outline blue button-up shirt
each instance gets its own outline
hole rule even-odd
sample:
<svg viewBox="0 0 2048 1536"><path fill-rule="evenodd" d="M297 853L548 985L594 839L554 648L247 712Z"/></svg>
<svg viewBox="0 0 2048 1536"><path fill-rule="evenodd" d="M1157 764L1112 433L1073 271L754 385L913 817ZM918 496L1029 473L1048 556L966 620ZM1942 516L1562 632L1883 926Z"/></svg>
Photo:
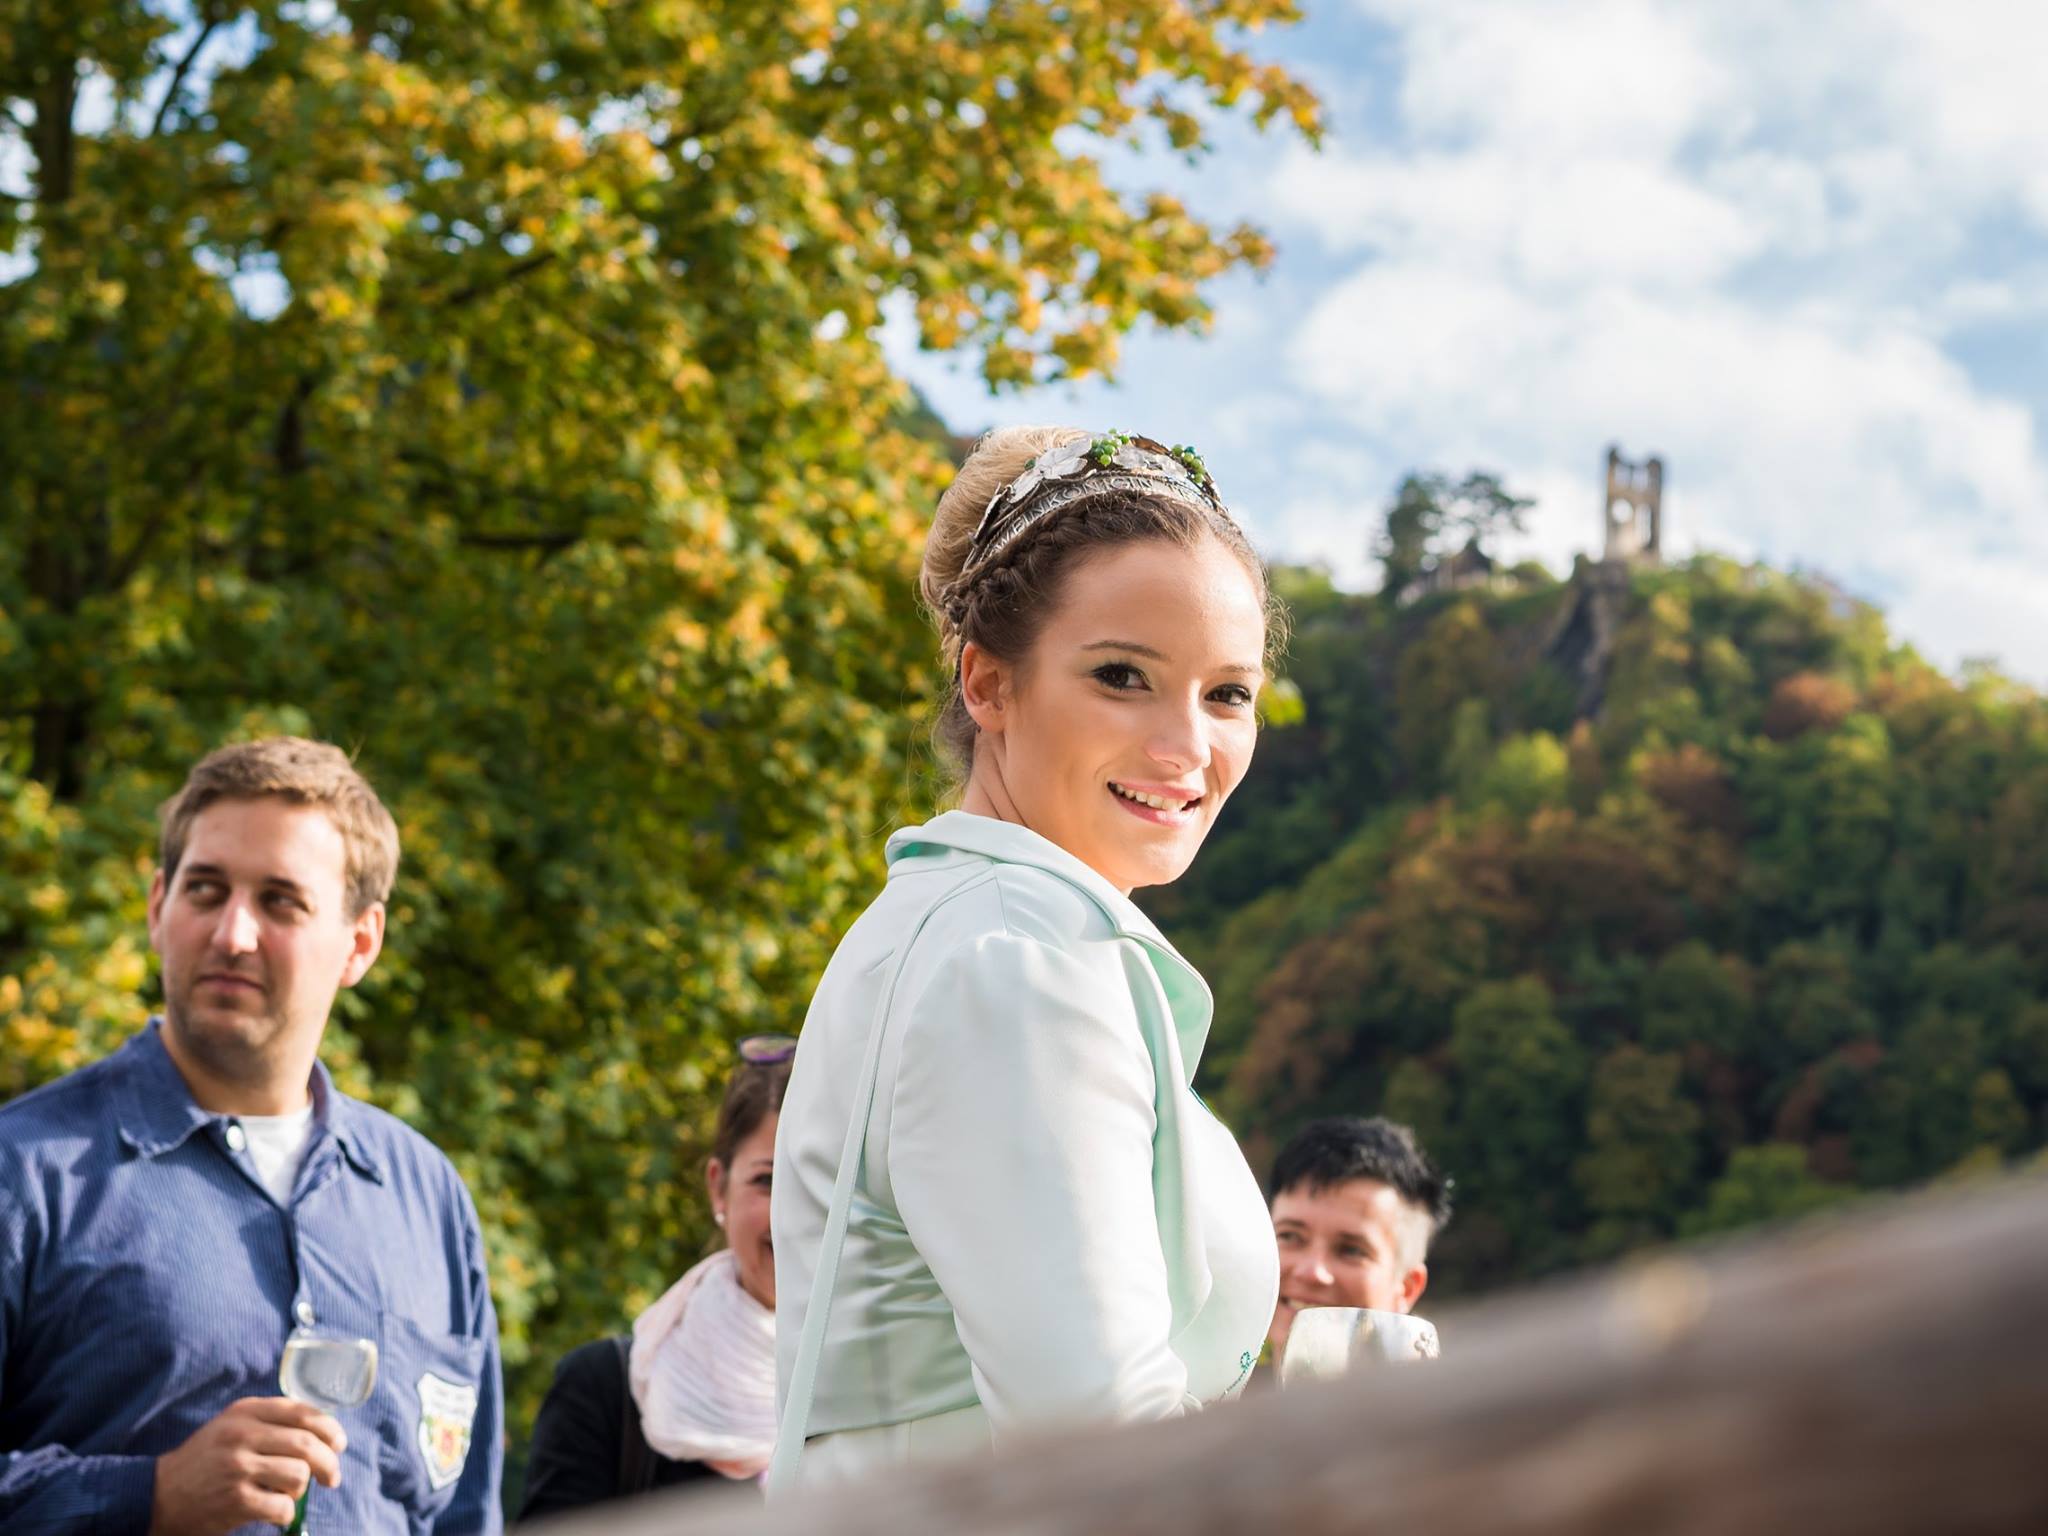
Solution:
<svg viewBox="0 0 2048 1536"><path fill-rule="evenodd" d="M114 1055L0 1108L0 1531L147 1536L156 1457L175 1448L240 1396L277 1395L283 1343L296 1324L373 1340L379 1349L375 1388L367 1404L338 1415L347 1437L339 1489L311 1489L308 1528L375 1536L498 1534L503 1412L500 1365L478 1216L457 1171L430 1142L391 1116L340 1093L315 1065L313 1134L289 1201L280 1206L261 1184L233 1120L195 1105L152 1023Z"/></svg>

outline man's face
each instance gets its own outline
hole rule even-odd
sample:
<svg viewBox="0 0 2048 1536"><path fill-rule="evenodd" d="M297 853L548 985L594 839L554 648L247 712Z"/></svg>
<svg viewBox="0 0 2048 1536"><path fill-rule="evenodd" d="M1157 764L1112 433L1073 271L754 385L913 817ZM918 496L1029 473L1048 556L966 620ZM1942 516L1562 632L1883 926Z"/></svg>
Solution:
<svg viewBox="0 0 2048 1536"><path fill-rule="evenodd" d="M1363 1177L1316 1189L1303 1184L1282 1192L1273 1201L1272 1212L1281 1270L1280 1298L1268 1336L1276 1359L1283 1350L1295 1315L1304 1306L1348 1306L1408 1313L1426 1286L1427 1217L1385 1182Z"/></svg>
<svg viewBox="0 0 2048 1536"><path fill-rule="evenodd" d="M216 801L193 819L180 863L168 882L160 870L151 890L149 916L152 945L160 956L173 1049L219 1079L255 1085L310 1064L337 990L364 975L382 943L383 909L377 903L351 918L346 907L346 849L341 833L324 810L269 798Z"/></svg>

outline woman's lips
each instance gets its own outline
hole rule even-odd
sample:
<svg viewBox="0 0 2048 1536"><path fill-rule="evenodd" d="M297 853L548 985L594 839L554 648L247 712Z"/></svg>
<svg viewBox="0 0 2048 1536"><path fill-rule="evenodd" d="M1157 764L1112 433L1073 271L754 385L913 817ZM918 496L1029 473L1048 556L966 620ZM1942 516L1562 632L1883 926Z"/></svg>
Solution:
<svg viewBox="0 0 2048 1536"><path fill-rule="evenodd" d="M1106 789L1122 809L1152 824L1177 827L1191 823L1199 809L1202 796L1171 786L1127 785L1110 780ZM1168 801L1165 807L1146 801Z"/></svg>

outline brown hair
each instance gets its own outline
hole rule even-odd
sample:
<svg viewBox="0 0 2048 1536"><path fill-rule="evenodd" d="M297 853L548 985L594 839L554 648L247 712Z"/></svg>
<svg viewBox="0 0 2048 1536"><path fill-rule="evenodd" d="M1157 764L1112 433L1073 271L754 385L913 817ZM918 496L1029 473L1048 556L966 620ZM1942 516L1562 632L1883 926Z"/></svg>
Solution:
<svg viewBox="0 0 2048 1536"><path fill-rule="evenodd" d="M1266 612L1268 664L1285 636L1285 614L1268 590L1262 563L1238 525L1228 515L1172 497L1133 492L1096 496L1056 514L967 575L963 572L977 527L997 491L1021 474L1034 456L1092 434L1073 427L1026 426L995 429L981 438L940 500L923 556L919 591L940 633L942 661L953 678L933 732L936 742L961 777L970 770L977 729L957 688L961 649L970 641L1013 664L1027 655L1058 602L1066 575L1086 555L1150 539L1188 548L1211 536L1242 561Z"/></svg>
<svg viewBox="0 0 2048 1536"><path fill-rule="evenodd" d="M742 1061L729 1080L718 1113L710 1155L719 1161L728 1179L736 1150L769 1116L780 1112L793 1064L789 1059L770 1063L750 1063Z"/></svg>
<svg viewBox="0 0 2048 1536"><path fill-rule="evenodd" d="M160 807L160 863L166 882L176 874L195 817L216 801L274 797L324 810L340 832L344 841L347 915L352 920L372 904L386 900L395 877L400 851L398 830L392 817L344 752L331 744L294 737L275 737L218 748L195 765L180 791Z"/></svg>

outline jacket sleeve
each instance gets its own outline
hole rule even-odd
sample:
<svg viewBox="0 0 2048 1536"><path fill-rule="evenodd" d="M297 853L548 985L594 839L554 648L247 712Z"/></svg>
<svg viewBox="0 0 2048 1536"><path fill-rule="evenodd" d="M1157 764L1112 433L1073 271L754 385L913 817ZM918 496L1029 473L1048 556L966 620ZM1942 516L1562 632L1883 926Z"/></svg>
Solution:
<svg viewBox="0 0 2048 1536"><path fill-rule="evenodd" d="M454 1195L463 1225L469 1299L470 1335L483 1341L485 1347L470 1449L453 1497L432 1523L436 1536L501 1536L504 1526L500 1496L505 1449L503 1378L497 1321L489 1290L485 1254L479 1219L466 1187L456 1178Z"/></svg>
<svg viewBox="0 0 2048 1536"><path fill-rule="evenodd" d="M558 1365L550 1388L535 1419L519 1521L602 1502L616 1496L625 1385L622 1372L606 1365L616 1365L617 1349L609 1338L570 1352Z"/></svg>
<svg viewBox="0 0 2048 1536"><path fill-rule="evenodd" d="M84 1536L103 1531L146 1532L150 1524L154 1492L155 1458L147 1456L78 1456L58 1446L44 1446L24 1453L0 1454L0 1530L38 1533L42 1536Z"/></svg>
<svg viewBox="0 0 2048 1536"><path fill-rule="evenodd" d="M45 1445L29 1451L0 1453L0 1530L82 1536L99 1531L147 1531L154 1495L155 1458L144 1455L78 1455L61 1446ZM28 1327L26 1283L30 1212L14 1191L27 1185L10 1165L5 1188L0 1188L0 1410L22 1394L25 1385L9 1376L7 1362L19 1356L17 1343Z"/></svg>
<svg viewBox="0 0 2048 1536"><path fill-rule="evenodd" d="M948 1301L994 1434L1052 1422L1150 1420L1177 1416L1186 1408L1186 1370L1169 1348L1172 1303L1153 1195L1156 1072L1138 1024L1119 942L1101 941L1067 947L1004 932L984 936L944 957L907 1009L891 1109L887 1168L899 1214Z"/></svg>

